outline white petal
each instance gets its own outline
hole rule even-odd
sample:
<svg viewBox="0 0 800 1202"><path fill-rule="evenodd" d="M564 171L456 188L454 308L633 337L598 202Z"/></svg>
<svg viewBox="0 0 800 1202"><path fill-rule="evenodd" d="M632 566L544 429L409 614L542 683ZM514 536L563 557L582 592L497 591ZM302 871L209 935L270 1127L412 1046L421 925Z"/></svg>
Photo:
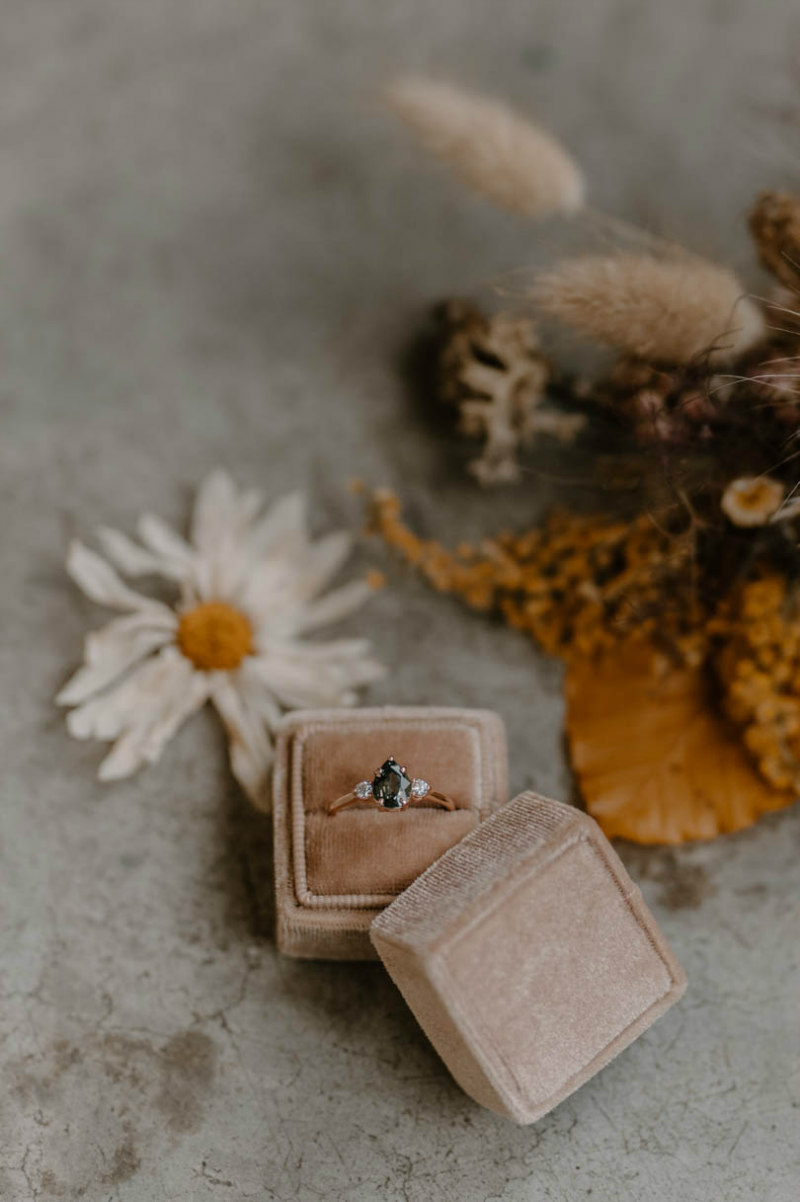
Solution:
<svg viewBox="0 0 800 1202"><path fill-rule="evenodd" d="M239 529L239 511L236 487L227 472L217 469L205 479L198 490L192 521L192 542L196 548L205 554L216 553L221 543Z"/></svg>
<svg viewBox="0 0 800 1202"><path fill-rule="evenodd" d="M260 625L267 621L278 621L283 619L282 625L290 628L297 603L294 599L295 573L292 564L280 559L267 559L248 569L238 591L238 600L242 607Z"/></svg>
<svg viewBox="0 0 800 1202"><path fill-rule="evenodd" d="M278 708L260 680L254 678L249 666L235 675L220 674L212 690L211 698L219 713L228 734L231 766L234 775L252 801L261 808L267 808L267 786L273 751L270 727L280 715Z"/></svg>
<svg viewBox="0 0 800 1202"><path fill-rule="evenodd" d="M70 546L67 559L67 571L86 595L96 602L115 608L132 611L154 611L170 613L168 608L155 600L145 597L127 586L112 567L106 561L79 542L75 540Z"/></svg>
<svg viewBox="0 0 800 1202"><path fill-rule="evenodd" d="M103 527L98 530L97 535L106 555L122 572L132 576L150 574L156 574L175 579L175 573L170 563L161 556L141 547L122 533L111 528Z"/></svg>
<svg viewBox="0 0 800 1202"><path fill-rule="evenodd" d="M241 492L239 499L239 519L242 530L253 521L263 505L264 501L263 493L259 490L255 489L249 489Z"/></svg>
<svg viewBox="0 0 800 1202"><path fill-rule="evenodd" d="M196 593L199 598L236 602L251 558L246 549L247 530L260 497L254 491L239 493L233 481L224 471L216 470L204 481L198 492L192 523L192 540L198 552L194 575Z"/></svg>
<svg viewBox="0 0 800 1202"><path fill-rule="evenodd" d="M299 572L295 589L296 596L300 599L307 600L317 595L329 582L342 566L352 551L353 543L352 535L344 530L326 535L309 548Z"/></svg>
<svg viewBox="0 0 800 1202"><path fill-rule="evenodd" d="M214 591L213 582L215 576L212 563L208 560L198 555L189 576L183 583L181 609L190 608L202 601L214 599Z"/></svg>
<svg viewBox="0 0 800 1202"><path fill-rule="evenodd" d="M383 666L368 656L354 657L348 653L336 655L333 651L327 657L322 654L322 645L314 646L300 644L253 658L252 665L265 686L271 690L286 709L351 704L354 698L353 689L381 678L385 672Z"/></svg>
<svg viewBox="0 0 800 1202"><path fill-rule="evenodd" d="M321 642L275 641L271 644L268 640L263 647L258 659L269 659L272 655L289 660L299 660L305 663L342 662L355 659L370 660L371 645L369 640L361 638L345 638Z"/></svg>
<svg viewBox="0 0 800 1202"><path fill-rule="evenodd" d="M261 629L272 623L277 633L287 636L307 627L304 620L305 614L314 597L340 568L352 548L352 538L347 532L339 532L325 537L295 556L293 561L283 557L267 558L248 571L239 591L239 601ZM371 592L365 582L358 582L358 592L346 594L345 612L349 612L356 601L359 605Z"/></svg>
<svg viewBox="0 0 800 1202"><path fill-rule="evenodd" d="M204 557L206 562L198 565L196 576L198 592L201 597L226 602L246 608L241 601L243 586L248 574L248 563L242 552L240 543L234 538L228 536L213 554Z"/></svg>
<svg viewBox="0 0 800 1202"><path fill-rule="evenodd" d="M248 535L248 547L252 556L256 559L272 555L277 555L304 548L308 543L306 497L300 492L294 492L277 501L258 522L254 523Z"/></svg>
<svg viewBox="0 0 800 1202"><path fill-rule="evenodd" d="M374 594L374 589L364 580L356 580L340 587L299 609L292 629L297 633L312 631L322 626L344 619L363 606L366 601Z"/></svg>
<svg viewBox="0 0 800 1202"><path fill-rule="evenodd" d="M338 705L342 690L337 686L333 687L318 674L304 667L273 660L261 660L263 680L286 709L327 707Z"/></svg>
<svg viewBox="0 0 800 1202"><path fill-rule="evenodd" d="M84 663L56 696L56 703L62 705L78 705L92 695L104 689L142 658L163 646L173 638L176 621L173 615L164 616L143 612L116 619L98 631L90 633L85 640Z"/></svg>
<svg viewBox="0 0 800 1202"><path fill-rule="evenodd" d="M94 738L109 740L117 738L132 720L135 714L145 708L150 709L155 707L157 692L164 685L164 675L175 667L173 659L167 656L167 649L138 667L126 676L115 686L83 703L68 714L66 719L69 732L75 737L81 739Z"/></svg>
<svg viewBox="0 0 800 1202"><path fill-rule="evenodd" d="M138 696L134 704L129 704L126 721L122 724L120 737L101 764L98 773L100 780L119 779L129 775L143 765L157 761L166 745L186 719L204 704L209 694L209 676L193 669L191 663L172 649L166 649L152 664L154 671L140 670Z"/></svg>
<svg viewBox="0 0 800 1202"><path fill-rule="evenodd" d="M255 657L247 657L238 672L234 674L233 679L238 693L249 711L260 718L269 733L282 716L282 709L266 685L257 669L257 663Z"/></svg>
<svg viewBox="0 0 800 1202"><path fill-rule="evenodd" d="M164 521L155 514L145 513L138 520L137 531L141 540L147 547L164 561L171 565L177 575L180 569L182 574L190 569L195 560L195 553L192 547Z"/></svg>

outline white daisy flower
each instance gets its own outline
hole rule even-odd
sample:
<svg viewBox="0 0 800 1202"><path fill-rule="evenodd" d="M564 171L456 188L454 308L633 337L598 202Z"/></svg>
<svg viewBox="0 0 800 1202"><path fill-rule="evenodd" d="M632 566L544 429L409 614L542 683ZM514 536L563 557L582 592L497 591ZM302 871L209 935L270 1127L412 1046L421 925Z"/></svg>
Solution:
<svg viewBox="0 0 800 1202"><path fill-rule="evenodd" d="M209 700L214 704L228 733L232 771L248 795L264 808L272 749L271 730L284 709L354 704L356 689L384 674L365 639L308 642L304 636L359 609L373 590L367 580L356 580L319 596L350 553L352 540L346 532L332 533L313 543L309 538L303 496L289 495L262 514L262 495L255 491L240 491L225 473L217 470L199 487L188 542L155 515L144 514L138 522L139 543L112 529L98 531L105 559L77 541L70 546L66 567L76 584L93 600L123 613L86 639L83 664L55 699L71 709L66 722L73 737L107 739L115 744L98 769L100 780L119 779L158 759L167 743L187 718ZM139 593L123 582L115 567L128 576L159 576L178 586L179 600L173 607Z"/></svg>

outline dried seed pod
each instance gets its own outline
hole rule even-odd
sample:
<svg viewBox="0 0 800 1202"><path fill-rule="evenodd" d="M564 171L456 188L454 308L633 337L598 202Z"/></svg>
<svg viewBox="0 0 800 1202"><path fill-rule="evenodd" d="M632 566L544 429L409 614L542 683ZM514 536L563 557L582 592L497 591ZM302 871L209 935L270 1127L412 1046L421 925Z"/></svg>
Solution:
<svg viewBox="0 0 800 1202"><path fill-rule="evenodd" d="M638 439L645 443L652 442L679 444L702 438L724 409L730 387L709 373L701 363L667 369L633 358L621 357L607 376L595 383L591 399L629 422Z"/></svg>
<svg viewBox="0 0 800 1202"><path fill-rule="evenodd" d="M386 91L387 102L429 151L446 164L468 185L505 209L536 219L557 212L573 213L583 205L584 184L581 172L574 160L552 136L502 103L431 79L407 78L395 81Z"/></svg>
<svg viewBox="0 0 800 1202"><path fill-rule="evenodd" d="M659 258L649 254L623 253L607 256L587 256L566 260L540 275L532 294L543 310L602 345L615 347L631 356L661 364L688 364L702 356L710 363L732 362L764 338L765 325L761 309L747 296L733 271L694 256Z"/></svg>

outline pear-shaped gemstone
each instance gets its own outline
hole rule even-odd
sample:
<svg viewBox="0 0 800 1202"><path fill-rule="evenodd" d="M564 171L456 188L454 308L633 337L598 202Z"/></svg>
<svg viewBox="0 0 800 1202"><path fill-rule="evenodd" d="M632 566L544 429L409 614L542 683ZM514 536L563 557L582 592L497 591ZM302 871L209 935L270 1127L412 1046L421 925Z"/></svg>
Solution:
<svg viewBox="0 0 800 1202"><path fill-rule="evenodd" d="M389 757L377 772L372 783L372 790L374 798L383 808L392 809L399 809L404 808L408 805L411 795L412 781L405 768L399 764L393 757Z"/></svg>

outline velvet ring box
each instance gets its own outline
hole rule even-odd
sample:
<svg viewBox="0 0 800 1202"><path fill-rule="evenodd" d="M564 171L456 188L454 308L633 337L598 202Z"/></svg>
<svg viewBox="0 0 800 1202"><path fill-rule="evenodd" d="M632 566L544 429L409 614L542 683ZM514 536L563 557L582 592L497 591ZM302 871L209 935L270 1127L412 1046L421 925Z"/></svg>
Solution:
<svg viewBox="0 0 800 1202"><path fill-rule="evenodd" d="M507 753L504 727L498 715L482 710L422 707L382 707L353 710L295 711L282 720L277 733L273 801L277 944L283 954L301 958L353 960L378 958L368 935L372 920L438 858L476 828L478 824L507 800ZM331 815L328 807L362 780L369 779L390 755L456 802L452 813L423 803L394 814L366 803Z"/></svg>
<svg viewBox="0 0 800 1202"><path fill-rule="evenodd" d="M463 1089L481 1104L520 1123L534 1122L582 1084L641 1033L683 994L686 979L637 889L597 824L577 809L524 792L450 850L373 921L370 935L383 961L430 1040Z"/></svg>

